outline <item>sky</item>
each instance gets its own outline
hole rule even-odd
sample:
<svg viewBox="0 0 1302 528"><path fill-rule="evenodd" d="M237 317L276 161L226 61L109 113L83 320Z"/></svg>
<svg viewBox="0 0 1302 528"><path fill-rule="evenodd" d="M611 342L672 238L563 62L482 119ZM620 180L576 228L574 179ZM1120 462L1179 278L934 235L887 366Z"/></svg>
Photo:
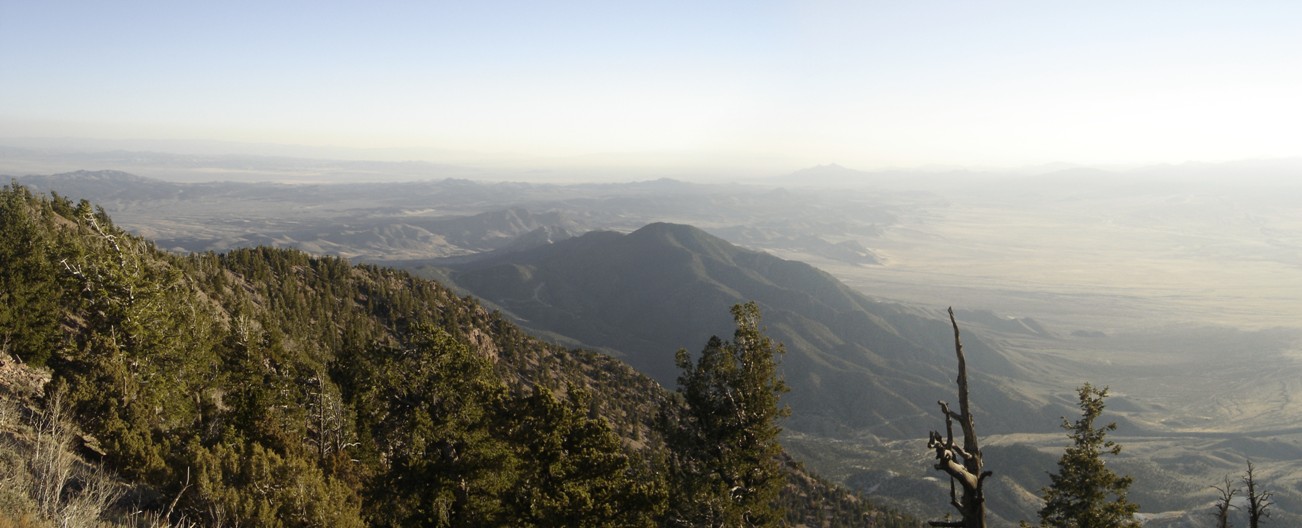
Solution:
<svg viewBox="0 0 1302 528"><path fill-rule="evenodd" d="M1208 162L1302 156L1302 1L894 1L678 1L246 2L0 0L0 138L76 138L195 140L365 149L380 158L566 165L636 164L788 170L830 162L861 169L936 167L1010 167L1050 163L1121 164Z"/></svg>

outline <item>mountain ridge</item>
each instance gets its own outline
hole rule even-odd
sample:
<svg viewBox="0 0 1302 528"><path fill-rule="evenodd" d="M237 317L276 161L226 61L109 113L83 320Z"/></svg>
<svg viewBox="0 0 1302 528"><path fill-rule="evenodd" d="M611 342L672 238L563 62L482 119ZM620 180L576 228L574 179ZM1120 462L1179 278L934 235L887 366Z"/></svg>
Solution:
<svg viewBox="0 0 1302 528"><path fill-rule="evenodd" d="M670 387L674 382L673 350L696 347L689 335L722 333L728 322L716 309L742 300L757 301L772 334L788 348L782 367L793 390L788 399L795 411L790 427L807 432L857 432L896 438L922 437L931 423L902 420L931 414L935 399L951 394L952 335L942 321L917 310L870 300L814 266L735 246L696 227L660 222L629 233L594 232L539 248L451 266L446 276L455 285L498 306L528 327L562 335L598 349L621 351L625 361ZM1040 405L1003 394L996 378L1016 372L1017 366L972 335L964 342L979 380L974 400L992 411L982 420L994 429L1044 430L1052 421Z"/></svg>

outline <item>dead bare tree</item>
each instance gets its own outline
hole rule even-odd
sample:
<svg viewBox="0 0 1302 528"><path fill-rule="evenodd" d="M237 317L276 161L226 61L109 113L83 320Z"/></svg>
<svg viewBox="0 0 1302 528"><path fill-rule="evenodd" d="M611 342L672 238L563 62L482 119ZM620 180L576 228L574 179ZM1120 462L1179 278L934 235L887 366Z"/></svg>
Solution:
<svg viewBox="0 0 1302 528"><path fill-rule="evenodd" d="M975 429L974 420L970 410L966 364L957 323L951 306L948 311L953 330L958 367L959 412L953 412L945 401L938 402L945 420L946 432L944 436L935 431L931 431L928 447L935 450L937 462L934 467L950 476L950 504L960 512L961 521L930 521L929 525L934 527L985 528L985 510L983 488L984 480L993 473L983 470L983 462ZM953 425L955 419L959 422L963 437L962 447L955 443ZM956 481L962 488L961 498L955 488Z"/></svg>
<svg viewBox="0 0 1302 528"><path fill-rule="evenodd" d="M1248 459L1247 468L1242 479L1246 489L1248 504L1249 528L1258 528L1261 519L1269 516L1268 508L1274 504L1272 500L1273 493L1261 489L1256 481L1253 463Z"/></svg>
<svg viewBox="0 0 1302 528"><path fill-rule="evenodd" d="M350 443L349 430L343 402L337 389L331 386L324 369L319 369L305 381L310 391L306 426L308 434L307 442L317 445L318 461L324 462L332 454L357 445L354 441Z"/></svg>
<svg viewBox="0 0 1302 528"><path fill-rule="evenodd" d="M1224 477L1223 486L1212 486L1218 493L1218 499L1214 506L1213 516L1217 519L1217 528L1230 528L1229 517L1230 511L1236 507L1232 505L1232 501L1235 494L1241 490L1234 485L1232 480L1228 474Z"/></svg>

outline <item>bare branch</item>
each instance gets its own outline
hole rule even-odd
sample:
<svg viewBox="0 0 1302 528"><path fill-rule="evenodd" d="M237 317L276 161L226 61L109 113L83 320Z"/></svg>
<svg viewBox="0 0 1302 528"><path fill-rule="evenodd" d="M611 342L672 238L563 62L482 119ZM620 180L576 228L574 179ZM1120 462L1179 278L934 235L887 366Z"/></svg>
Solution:
<svg viewBox="0 0 1302 528"><path fill-rule="evenodd" d="M1255 476L1255 467L1249 459L1242 481L1246 487L1248 503L1249 528L1258 528L1261 519L1269 516L1268 508L1274 504L1272 500L1273 492L1261 490Z"/></svg>
<svg viewBox="0 0 1302 528"><path fill-rule="evenodd" d="M1218 497L1213 515L1217 520L1217 528L1229 528L1229 514L1231 509L1238 509L1238 507L1232 504L1234 495L1241 490L1234 486L1229 474L1224 476L1224 486L1210 486L1218 492Z"/></svg>
<svg viewBox="0 0 1302 528"><path fill-rule="evenodd" d="M950 503L961 513L962 521L931 521L929 526L946 526L970 528L985 528L983 484L986 478L991 475L991 471L983 471L983 463L970 406L966 362L962 347L959 329L952 308L948 311L954 333L955 349L958 365L958 375L956 382L959 394L959 412L953 412L945 401L938 401L945 424L946 433L943 438L939 432L933 431L929 434L928 447L935 450L937 462L934 467L950 476ZM953 422L958 420L963 436L963 443L961 447L955 442ZM958 497L955 485L956 480L962 487L962 497Z"/></svg>

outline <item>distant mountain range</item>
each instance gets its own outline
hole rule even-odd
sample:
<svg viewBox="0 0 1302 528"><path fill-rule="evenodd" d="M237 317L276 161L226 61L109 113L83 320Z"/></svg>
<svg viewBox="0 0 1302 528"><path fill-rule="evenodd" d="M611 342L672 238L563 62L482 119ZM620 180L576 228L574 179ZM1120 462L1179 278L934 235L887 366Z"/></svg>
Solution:
<svg viewBox="0 0 1302 528"><path fill-rule="evenodd" d="M755 187L693 184L670 179L614 184L557 185L522 183L486 183L455 179L402 182L338 184L293 184L228 182L176 183L113 170L85 171L16 177L16 181L42 192L56 191L75 200L85 198L103 206L120 224L155 241L160 247L183 251L220 251L262 245L297 248L310 252L406 266L442 258L467 256L503 249L521 249L598 229L632 230L658 220L705 226L712 232L749 246L811 255L859 266L880 264L881 260L869 243L896 218L893 211L866 194L848 203L832 201L817 193Z"/></svg>
<svg viewBox="0 0 1302 528"><path fill-rule="evenodd" d="M785 399L794 409L789 428L819 434L867 434L890 438L923 438L929 428L937 428L936 399L953 399L954 357L952 331L936 313L871 300L809 265L742 248L691 226L655 223L628 234L596 232L523 251L505 253L451 266L445 277L458 286L496 305L528 327L569 338L580 344L612 352L670 388L675 384L674 352L681 347L694 352L705 344L700 335L729 335L727 308L750 299L760 304L769 333L787 346L782 368L792 391ZM1020 398L1004 381L1020 368L971 333L964 340L975 378L974 395L985 431L1037 431L1050 429L1062 412Z"/></svg>
<svg viewBox="0 0 1302 528"><path fill-rule="evenodd" d="M316 254L336 255L365 260L404 261L472 254L508 248L521 249L571 236L585 230L560 211L533 212L523 207L499 206L479 213L464 209L492 199L493 194L510 194L501 187L512 187L516 193L530 185L484 185L458 180L387 184L378 188L367 185L298 185L222 182L188 184L162 181L118 171L107 170L24 177L18 180L33 189L92 199L163 248L185 251L219 251L262 245L296 248Z"/></svg>

